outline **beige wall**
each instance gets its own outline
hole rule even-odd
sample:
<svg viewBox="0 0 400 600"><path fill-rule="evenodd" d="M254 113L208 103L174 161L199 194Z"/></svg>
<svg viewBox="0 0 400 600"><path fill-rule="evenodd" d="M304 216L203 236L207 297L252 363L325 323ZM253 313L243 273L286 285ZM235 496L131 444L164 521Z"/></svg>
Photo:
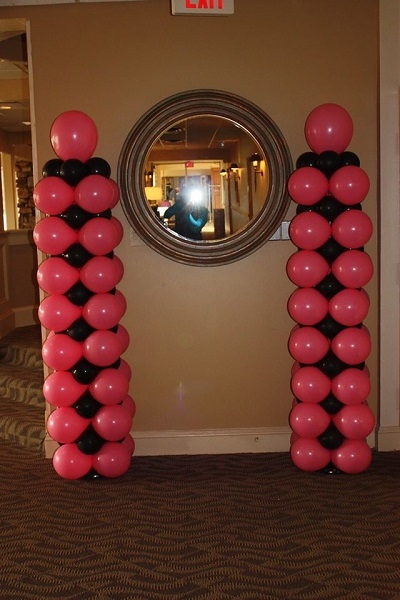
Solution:
<svg viewBox="0 0 400 600"><path fill-rule="evenodd" d="M223 18L171 17L168 0L150 0L142 2L83 4L0 9L0 18L19 16L30 19L39 168L53 155L48 134L54 117L66 110L79 108L92 116L100 133L96 154L109 160L115 177L120 149L131 127L144 111L169 94L195 88L216 88L242 95L263 108L276 122L287 139L294 160L307 149L303 131L305 119L313 108L323 102L335 102L344 106L353 117L355 132L350 149L357 153L371 180L371 191L363 206L375 223L375 236L366 249L376 262L377 232L377 38L378 0L268 0L236 0L234 16ZM287 315L286 301L293 288L285 274L285 263L295 249L290 242L270 242L248 258L224 267L203 268L184 266L163 258L144 245L130 246L129 229L121 209L114 213L124 223L126 235L117 253L125 263L126 274L120 288L127 298L128 310L123 321L131 336L131 345L125 356L133 371L131 392L137 402L136 430L227 428L286 426L292 399L289 384L292 361L287 350L287 338L293 323ZM373 387L370 404L377 408L377 277L367 288L372 300L367 324L373 336L374 350L369 362Z"/></svg>

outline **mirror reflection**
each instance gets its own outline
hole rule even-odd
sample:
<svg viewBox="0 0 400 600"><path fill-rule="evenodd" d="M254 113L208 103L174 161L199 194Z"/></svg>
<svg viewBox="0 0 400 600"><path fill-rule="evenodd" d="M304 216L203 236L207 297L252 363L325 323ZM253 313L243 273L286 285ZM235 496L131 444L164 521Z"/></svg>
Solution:
<svg viewBox="0 0 400 600"><path fill-rule="evenodd" d="M243 230L261 211L268 195L270 177L268 164L260 146L244 128L228 118L211 115L199 115L176 121L161 133L152 145L145 160L143 178L144 193L149 207L159 225L172 234L196 241L208 241L226 238Z"/></svg>

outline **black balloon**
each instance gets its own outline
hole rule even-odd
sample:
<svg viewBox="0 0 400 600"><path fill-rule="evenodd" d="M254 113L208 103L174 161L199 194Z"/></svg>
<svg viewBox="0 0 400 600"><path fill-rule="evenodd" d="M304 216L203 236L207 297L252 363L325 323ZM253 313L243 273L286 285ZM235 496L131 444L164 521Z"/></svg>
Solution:
<svg viewBox="0 0 400 600"><path fill-rule="evenodd" d="M87 168L85 164L81 161L75 158L71 158L63 162L60 168L60 175L65 182L74 187L87 175Z"/></svg>
<svg viewBox="0 0 400 600"><path fill-rule="evenodd" d="M75 409L80 416L84 418L92 418L96 415L98 411L103 405L93 398L93 396L87 391L82 395L74 405Z"/></svg>
<svg viewBox="0 0 400 600"><path fill-rule="evenodd" d="M333 238L331 237L321 246L317 250L330 264L342 253L347 250L347 249L340 244Z"/></svg>
<svg viewBox="0 0 400 600"><path fill-rule="evenodd" d="M333 450L339 448L343 442L344 438L343 436L332 423L318 438L321 445L327 449Z"/></svg>
<svg viewBox="0 0 400 600"><path fill-rule="evenodd" d="M345 326L340 324L329 315L327 315L324 319L315 325L315 327L329 339L333 339L337 334L345 328Z"/></svg>
<svg viewBox="0 0 400 600"><path fill-rule="evenodd" d="M314 365L318 368L326 375L331 379L340 373L348 367L348 365L339 359L332 351L328 351L328 353L318 362Z"/></svg>
<svg viewBox="0 0 400 600"><path fill-rule="evenodd" d="M111 368L118 369L121 363L121 358L118 358L114 363L110 364L107 368Z"/></svg>
<svg viewBox="0 0 400 600"><path fill-rule="evenodd" d="M77 446L79 450L83 453L88 455L92 455L98 452L104 444L105 440L98 435L91 426L78 438L77 442Z"/></svg>
<svg viewBox="0 0 400 600"><path fill-rule="evenodd" d="M296 168L306 167L307 166L312 167L316 167L317 165L318 155L315 153L310 151L304 153L299 156L296 162Z"/></svg>
<svg viewBox="0 0 400 600"><path fill-rule="evenodd" d="M337 413L343 408L344 404L339 401L333 394L329 394L324 400L319 403L324 410L329 414L333 415Z"/></svg>
<svg viewBox="0 0 400 600"><path fill-rule="evenodd" d="M52 176L60 177L60 168L63 162L62 159L53 158L55 159L51 159L44 164L42 170L42 174L43 178L47 177Z"/></svg>
<svg viewBox="0 0 400 600"><path fill-rule="evenodd" d="M86 359L82 358L72 367L71 372L75 380L79 383L86 385L90 384L95 378L97 376L101 369L100 367L94 365L88 361Z"/></svg>
<svg viewBox="0 0 400 600"><path fill-rule="evenodd" d="M110 220L112 216L112 210L110 209L106 209L105 211L98 213L93 214L94 217L100 217L105 218Z"/></svg>
<svg viewBox="0 0 400 600"><path fill-rule="evenodd" d="M87 222L95 216L86 211L78 205L73 204L65 211L59 215L69 226L76 230L78 230Z"/></svg>
<svg viewBox="0 0 400 600"><path fill-rule="evenodd" d="M318 155L317 164L317 168L325 174L328 179L335 171L342 166L341 163L341 159L339 154L331 150L327 150L322 152Z"/></svg>
<svg viewBox="0 0 400 600"><path fill-rule="evenodd" d="M331 222L340 214L346 210L346 207L340 202L333 197L328 195L322 198L315 206L315 210L328 221Z"/></svg>
<svg viewBox="0 0 400 600"><path fill-rule="evenodd" d="M96 330L88 324L82 317L73 322L70 327L65 332L73 339L81 342L85 340L89 335Z"/></svg>
<svg viewBox="0 0 400 600"><path fill-rule="evenodd" d="M104 159L100 157L92 157L85 162L88 174L98 174L103 176L109 178L111 174L111 168L108 162Z"/></svg>
<svg viewBox="0 0 400 600"><path fill-rule="evenodd" d="M340 156L341 162L341 166L360 166L360 160L358 156L354 153L350 151L344 151Z"/></svg>
<svg viewBox="0 0 400 600"><path fill-rule="evenodd" d="M330 273L322 279L315 287L322 295L328 299L330 299L339 292L345 288L337 279L332 273Z"/></svg>
<svg viewBox="0 0 400 600"><path fill-rule="evenodd" d="M81 244L77 243L67 248L65 252L61 254L61 257L65 259L70 265L80 269L93 255L86 250Z"/></svg>
<svg viewBox="0 0 400 600"><path fill-rule="evenodd" d="M95 294L86 287L83 283L79 281L70 288L65 294L69 301L78 306L82 306Z"/></svg>
<svg viewBox="0 0 400 600"><path fill-rule="evenodd" d="M317 212L316 204L311 206L301 204L297 204L296 209L296 214L299 214L305 212Z"/></svg>

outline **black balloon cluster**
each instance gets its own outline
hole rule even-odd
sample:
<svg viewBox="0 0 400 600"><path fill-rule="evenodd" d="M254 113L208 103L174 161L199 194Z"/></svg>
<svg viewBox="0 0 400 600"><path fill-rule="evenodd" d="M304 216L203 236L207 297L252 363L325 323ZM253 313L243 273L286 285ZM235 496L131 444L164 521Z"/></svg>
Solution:
<svg viewBox="0 0 400 600"><path fill-rule="evenodd" d="M296 466L307 471L316 471L357 473L367 469L371 460L371 451L365 439L374 429L375 418L367 403L370 387L369 373L365 362L371 351L370 335L363 322L369 311L369 297L364 288L374 274L372 262L364 247L372 235L372 222L362 209L362 203L369 190L369 178L361 167L359 158L355 153L345 150L350 137L349 118L341 107L334 105L323 105L307 119L306 136L312 150L300 155L288 183L289 194L297 205L296 214L290 223L289 236L298 249L289 259L287 265L287 276L297 287L288 300L288 312L296 323L289 337L289 352L295 361L292 369L291 386L294 397L289 419L293 432L291 440L291 457ZM332 137L336 117L346 123L347 131L341 132L339 123ZM325 130L325 139L318 145L318 133ZM318 126L313 127L313 118Z"/></svg>
<svg viewBox="0 0 400 600"><path fill-rule="evenodd" d="M113 251L123 237L122 224L111 214L119 199L119 188L111 178L111 168L106 160L92 155L97 139L97 131L91 119L77 110L61 114L53 124L54 138L53 147L59 157L45 162L42 171L42 178L34 187L34 202L43 215L34 230L34 241L45 257L38 267L37 280L45 295L39 306L39 319L48 333L42 349L43 360L51 371L44 383L44 396L52 409L47 420L47 432L59 445L53 456L54 469L64 478L75 479L86 476L118 477L129 468L134 445L130 432L135 408L134 400L129 396L130 368L121 356L129 347L129 334L120 322L126 310L126 300L117 287L123 276L123 264ZM74 147L73 142L80 127L84 151Z"/></svg>

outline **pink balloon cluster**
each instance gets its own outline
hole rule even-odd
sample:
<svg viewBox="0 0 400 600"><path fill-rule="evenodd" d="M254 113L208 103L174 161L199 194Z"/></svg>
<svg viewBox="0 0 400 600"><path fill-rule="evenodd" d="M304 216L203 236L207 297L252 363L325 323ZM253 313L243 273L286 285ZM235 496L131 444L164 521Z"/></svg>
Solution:
<svg viewBox="0 0 400 600"><path fill-rule="evenodd" d="M47 256L38 267L37 278L39 286L46 294L39 307L38 315L41 323L49 332L41 350L44 362L52 371L44 382L43 391L45 399L53 408L47 422L48 434L60 444L53 457L54 468L62 478L76 479L89 475L115 478L128 471L134 449L134 441L130 433L136 405L128 392L131 373L129 366L121 356L129 347L129 334L120 321L126 310L126 299L116 287L123 277L123 263L114 253L123 236L122 224L110 213L119 200L118 186L110 177L111 169L104 159L92 156L97 144L97 128L90 117L79 111L69 111L60 115L51 126L51 144L58 158L48 161L43 168L43 177L34 187L34 203L43 216L34 229L34 240L38 248Z"/></svg>
<svg viewBox="0 0 400 600"><path fill-rule="evenodd" d="M366 439L375 427L375 418L367 402L371 387L369 373L365 362L371 351L371 340L369 332L363 324L369 310L369 297L364 287L373 276L373 263L363 247L372 238L372 221L362 210L362 203L369 192L369 177L360 166L358 156L346 150L352 138L353 124L350 116L345 109L335 104L323 104L312 111L306 120L305 137L311 151L301 155L288 182L288 192L297 206L296 216L292 219L289 230L290 238L298 249L288 260L286 270L289 278L297 287L288 299L288 313L296 323L289 337L288 348L294 360L291 378L291 389L294 397L289 419L292 431L291 444L291 458L297 467L306 471L325 470L330 473L336 470L348 473L360 473L370 466L372 453Z"/></svg>

